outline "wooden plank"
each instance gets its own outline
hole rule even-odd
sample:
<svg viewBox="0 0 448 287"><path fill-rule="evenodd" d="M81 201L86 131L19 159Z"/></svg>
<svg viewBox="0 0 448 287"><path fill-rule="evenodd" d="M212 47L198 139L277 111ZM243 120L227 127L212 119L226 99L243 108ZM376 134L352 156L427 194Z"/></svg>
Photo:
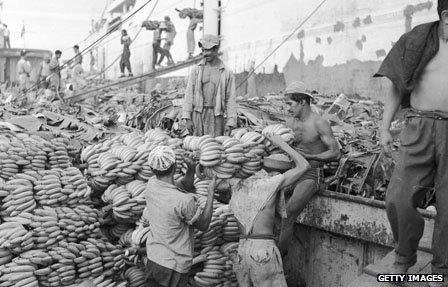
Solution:
<svg viewBox="0 0 448 287"><path fill-rule="evenodd" d="M323 230L390 247L394 247L393 237L383 202L351 196L343 194L339 194L326 191L315 196L298 218L297 222L304 225L311 226ZM432 243L432 237L434 225L433 215L425 211L423 215L425 222L425 226L424 233L419 246L423 250L429 251Z"/></svg>

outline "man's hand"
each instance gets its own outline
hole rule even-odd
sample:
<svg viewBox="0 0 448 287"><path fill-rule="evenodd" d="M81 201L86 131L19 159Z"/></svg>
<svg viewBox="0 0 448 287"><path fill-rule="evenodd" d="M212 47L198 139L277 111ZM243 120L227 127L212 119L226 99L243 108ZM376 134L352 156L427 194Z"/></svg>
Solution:
<svg viewBox="0 0 448 287"><path fill-rule="evenodd" d="M195 161L191 158L189 157L185 157L184 160L187 165L187 168L190 170L195 170L196 166L196 165Z"/></svg>
<svg viewBox="0 0 448 287"><path fill-rule="evenodd" d="M385 153L390 154L392 151L393 142L393 138L389 129L383 129L381 132L380 142L383 149Z"/></svg>
<svg viewBox="0 0 448 287"><path fill-rule="evenodd" d="M279 148L284 149L285 147L289 147L289 145L284 141L282 137L276 134L271 133L266 135L266 138Z"/></svg>
<svg viewBox="0 0 448 287"><path fill-rule="evenodd" d="M182 119L182 124L187 128L190 133L193 133L193 123L191 119Z"/></svg>
<svg viewBox="0 0 448 287"><path fill-rule="evenodd" d="M208 188L208 192L209 194L213 192L214 192L217 184L217 178L216 173L213 177L211 182Z"/></svg>
<svg viewBox="0 0 448 287"><path fill-rule="evenodd" d="M224 135L230 136L231 133L234 128L234 127L230 125L226 125L225 128Z"/></svg>

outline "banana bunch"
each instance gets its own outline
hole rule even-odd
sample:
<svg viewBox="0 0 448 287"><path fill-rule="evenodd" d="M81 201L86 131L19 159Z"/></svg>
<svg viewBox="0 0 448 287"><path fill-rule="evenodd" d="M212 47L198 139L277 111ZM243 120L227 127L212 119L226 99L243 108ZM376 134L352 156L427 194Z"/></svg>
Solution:
<svg viewBox="0 0 448 287"><path fill-rule="evenodd" d="M132 232L131 239L131 245L134 246L145 246L146 244L147 237L150 230L150 228L149 227L145 227L139 226Z"/></svg>
<svg viewBox="0 0 448 287"><path fill-rule="evenodd" d="M77 204L88 204L91 193L91 190L86 181L83 175L79 169L73 167L69 167L69 168L62 170L60 179L63 186L62 190L61 190L64 194L68 195L68 201L66 202L68 206L73 206Z"/></svg>
<svg viewBox="0 0 448 287"><path fill-rule="evenodd" d="M275 125L270 125L266 127L262 130L262 134L266 136L268 134L275 134L281 136L283 140L289 144L291 144L294 140L295 139L294 132L283 124L273 124ZM270 141L266 139L264 142L268 151L272 151L273 150L277 148L270 142Z"/></svg>
<svg viewBox="0 0 448 287"><path fill-rule="evenodd" d="M115 240L121 238L121 236L130 230L131 230L135 227L132 223L120 222L111 221L109 224L105 225L102 226L102 230L105 235L111 240Z"/></svg>
<svg viewBox="0 0 448 287"><path fill-rule="evenodd" d="M224 205L224 206L218 208L215 212L216 214L225 219L223 227L223 237L224 241L229 242L239 241L240 232L239 229L237 220L231 211L228 205Z"/></svg>
<svg viewBox="0 0 448 287"><path fill-rule="evenodd" d="M133 266L129 268L124 272L124 277L128 282L129 283L129 287L145 287L146 285L146 276L145 271L135 266Z"/></svg>
<svg viewBox="0 0 448 287"><path fill-rule="evenodd" d="M11 252L8 249L4 248L0 248L0 266L2 266L7 263L10 262L13 256Z"/></svg>
<svg viewBox="0 0 448 287"><path fill-rule="evenodd" d="M112 244L109 242L104 242L106 249L100 253L103 259L104 267L105 270L110 270L111 272L123 270L125 266L125 250L120 246L116 246Z"/></svg>
<svg viewBox="0 0 448 287"><path fill-rule="evenodd" d="M220 143L210 136L202 136L199 141L200 157L199 161L202 166L207 167L211 167L221 164L222 160L224 149Z"/></svg>
<svg viewBox="0 0 448 287"><path fill-rule="evenodd" d="M81 241L77 244L69 243L65 242L61 242L61 247L70 250L74 255L73 261L75 265L75 269L77 273L77 278L83 279L100 276L104 272L103 259L101 255L101 250L106 248L105 244L100 240L90 238L86 241Z"/></svg>
<svg viewBox="0 0 448 287"><path fill-rule="evenodd" d="M91 280L93 283L95 287L127 287L127 281L116 281L112 278L109 278L103 274ZM74 286L72 287L78 287L78 285Z"/></svg>
<svg viewBox="0 0 448 287"><path fill-rule="evenodd" d="M116 138L115 142L120 142L120 140L123 145L133 148L136 148L141 145L145 142L145 139L143 134L139 132L131 132L133 133L124 134Z"/></svg>
<svg viewBox="0 0 448 287"><path fill-rule="evenodd" d="M33 233L27 230L23 225L17 222L5 222L0 225L0 248L4 249L5 248L9 250L14 254L19 254L24 251L31 250L34 246L33 237L32 239Z"/></svg>
<svg viewBox="0 0 448 287"><path fill-rule="evenodd" d="M99 227L101 223L100 219L102 215L100 211L87 205L80 205L74 208L64 207L59 207L55 208L58 218L58 224L62 232L61 233L67 241L72 242L76 242L80 240L85 240L88 238L94 238L99 236L101 232Z"/></svg>
<svg viewBox="0 0 448 287"><path fill-rule="evenodd" d="M52 246L47 252L49 256L51 256L52 260L51 264L45 268L42 268L41 270L39 281L40 284L46 286L66 286L74 283L76 278L76 270L74 260L76 257L76 255L66 248L58 246ZM41 275L45 273L47 275Z"/></svg>
<svg viewBox="0 0 448 287"><path fill-rule="evenodd" d="M49 207L43 207L34 210L31 221L30 225L34 232L33 239L35 244L35 248L40 249L45 249L55 244L64 238L62 231L59 226L58 220L58 216L55 210Z"/></svg>
<svg viewBox="0 0 448 287"><path fill-rule="evenodd" d="M0 266L0 285L5 287L9 286L20 287L39 287L38 282L36 277L33 273L36 271L36 267L32 264L20 264L12 262Z"/></svg>
<svg viewBox="0 0 448 287"><path fill-rule="evenodd" d="M197 272L194 278L196 285L198 286L204 287L209 286L220 286L225 280L224 276L225 276L224 272L226 271L226 263L228 258L219 251L220 247L219 246L215 246L208 249L204 249L202 254L204 254L208 257L204 263L204 268L202 272Z"/></svg>
<svg viewBox="0 0 448 287"><path fill-rule="evenodd" d="M182 172L185 174L187 168L185 163L184 160L185 155L184 154L184 150L180 148L179 148L174 149L174 150L176 157L176 171L177 173Z"/></svg>
<svg viewBox="0 0 448 287"><path fill-rule="evenodd" d="M237 252L239 242L229 242L224 244L220 247L220 249L221 253L225 255L228 258L226 262L224 274L225 278L225 281L223 282L223 286L225 286L234 287L232 286L239 287L236 276L233 270L233 263L231 259L230 259L233 254Z"/></svg>
<svg viewBox="0 0 448 287"><path fill-rule="evenodd" d="M137 221L140 217L146 204L144 192L146 187L145 181L134 180L125 185L119 186L114 184L108 187L102 196L102 200L112 206L112 212L115 219L119 221L129 221L133 222Z"/></svg>
<svg viewBox="0 0 448 287"><path fill-rule="evenodd" d="M70 167L71 165L71 160L68 154L67 147L67 146L61 138L57 138L52 141L53 145L49 148L49 152L47 153L48 157L48 160L49 168L60 168L64 169Z"/></svg>
<svg viewBox="0 0 448 287"><path fill-rule="evenodd" d="M183 148L186 150L191 151L195 151L199 150L199 145L200 137L194 136L186 136L184 139L183 144Z"/></svg>
<svg viewBox="0 0 448 287"><path fill-rule="evenodd" d="M144 136L145 137L145 141L158 142L162 142L170 140L171 138L167 133L167 132L159 128L155 128L147 131Z"/></svg>
<svg viewBox="0 0 448 287"><path fill-rule="evenodd" d="M31 212L36 206L36 202L33 196L33 185L31 181L25 178L27 177L22 175L23 176L16 175L19 177L9 181L1 186L0 187L0 198L2 198L2 203L0 207L0 215L3 217L13 217L18 215L23 212Z"/></svg>
<svg viewBox="0 0 448 287"><path fill-rule="evenodd" d="M247 159L245 155L246 151L246 145L245 145L239 140L235 138L230 138L226 140L225 140L222 145L224 147L226 156L226 163L230 163L235 165L239 165L242 163L244 163Z"/></svg>

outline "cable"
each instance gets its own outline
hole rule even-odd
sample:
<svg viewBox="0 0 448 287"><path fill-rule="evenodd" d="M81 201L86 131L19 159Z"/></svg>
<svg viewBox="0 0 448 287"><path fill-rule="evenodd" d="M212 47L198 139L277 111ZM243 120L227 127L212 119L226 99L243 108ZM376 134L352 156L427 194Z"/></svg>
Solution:
<svg viewBox="0 0 448 287"><path fill-rule="evenodd" d="M253 74L254 74L257 69L273 55L276 51L294 35L321 7L327 0L323 0L295 29L267 56L251 71L249 73L243 80L236 88L237 91Z"/></svg>

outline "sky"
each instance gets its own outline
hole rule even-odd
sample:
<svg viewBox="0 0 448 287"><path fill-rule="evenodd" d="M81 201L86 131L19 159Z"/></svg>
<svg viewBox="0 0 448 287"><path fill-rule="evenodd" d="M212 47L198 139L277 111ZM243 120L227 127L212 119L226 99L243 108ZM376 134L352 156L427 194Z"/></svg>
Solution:
<svg viewBox="0 0 448 287"><path fill-rule="evenodd" d="M60 49L67 56L73 54L71 47L87 37L91 24L91 19L98 19L104 9L106 2L105 0L0 0L3 4L3 8L0 15L0 21L7 24L11 34L11 47L53 50ZM25 38L21 38L21 31L24 23L25 29Z"/></svg>

